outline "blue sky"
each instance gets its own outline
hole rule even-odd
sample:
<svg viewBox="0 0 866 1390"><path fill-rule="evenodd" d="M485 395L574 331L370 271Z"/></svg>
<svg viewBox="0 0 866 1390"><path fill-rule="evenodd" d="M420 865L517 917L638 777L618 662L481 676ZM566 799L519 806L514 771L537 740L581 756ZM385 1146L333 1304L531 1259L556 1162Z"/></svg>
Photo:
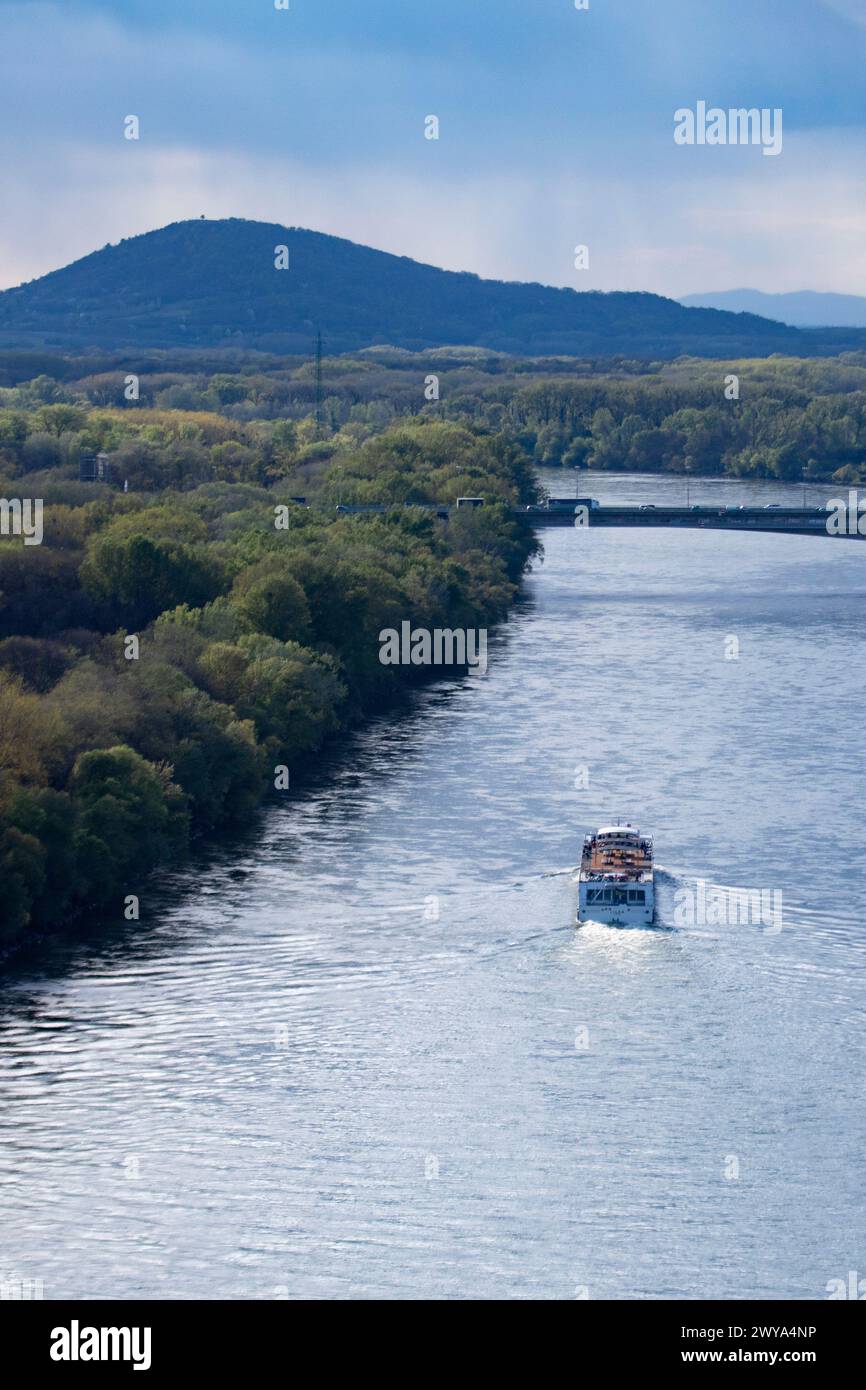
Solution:
<svg viewBox="0 0 866 1390"><path fill-rule="evenodd" d="M813 288L866 294L866 0L592 0L584 13L570 0L291 0L289 12L276 11L272 0L66 0L62 5L0 1L0 285L20 283L111 241L188 216L245 216L313 227L444 266L495 276L601 289L647 289L674 295L750 285L767 290ZM753 147L679 147L673 141L674 111L700 100L711 106L781 107L784 114L784 151L772 160ZM140 141L123 140L123 118L140 117ZM440 140L424 140L424 118L435 113L440 119ZM589 270L575 271L572 248L590 246Z"/></svg>

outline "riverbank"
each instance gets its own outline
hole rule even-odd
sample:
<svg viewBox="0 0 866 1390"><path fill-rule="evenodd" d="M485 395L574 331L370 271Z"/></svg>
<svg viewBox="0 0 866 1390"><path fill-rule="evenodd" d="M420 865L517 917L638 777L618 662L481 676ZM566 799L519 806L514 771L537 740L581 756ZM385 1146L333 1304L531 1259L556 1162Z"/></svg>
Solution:
<svg viewBox="0 0 866 1390"><path fill-rule="evenodd" d="M87 911L138 921L151 870L182 860L192 837L243 821L266 793L290 788L292 773L340 733L390 706L401 687L444 668L382 664L381 632L409 623L417 630L473 633L504 618L536 543L508 517L508 508L535 496L534 483L520 451L503 436L432 422L406 423L341 456L339 474L321 468L309 506L290 500L288 484L207 483L183 492L125 493L97 488L45 506L43 544L27 548L13 537L0 544L0 587L7 598L0 619L0 816L0 859L4 880L0 945L6 952L33 933L63 932ZM375 518L341 516L329 502L334 488L366 500L423 502L430 488L444 501L468 491L486 498L482 509L461 509L445 524L422 510L400 507ZM67 484L49 478L56 499Z"/></svg>

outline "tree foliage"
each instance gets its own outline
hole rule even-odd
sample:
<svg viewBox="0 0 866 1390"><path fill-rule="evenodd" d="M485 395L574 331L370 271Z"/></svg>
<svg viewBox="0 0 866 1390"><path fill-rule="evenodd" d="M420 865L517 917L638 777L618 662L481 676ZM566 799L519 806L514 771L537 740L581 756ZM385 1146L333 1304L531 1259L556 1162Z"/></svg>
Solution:
<svg viewBox="0 0 866 1390"><path fill-rule="evenodd" d="M275 783L275 768L302 766L331 738L366 713L386 707L419 672L381 665L379 632L406 619L417 625L478 625L504 615L534 544L511 520L508 506L536 495L521 448L492 430L436 420L409 420L375 437L318 456L307 486L310 506L289 502L291 482L261 486L268 470L234 454L225 471L253 475L256 481L218 477L194 486L153 487L163 464L139 491L81 485L55 471L38 478L46 499L43 544L29 547L13 536L0 541L0 854L5 892L0 905L0 944L20 941L32 929L61 930L87 908L119 915L128 896L141 894L148 870L183 854L192 833L246 820ZM97 441L105 434L102 413L53 400L32 405L44 433L62 439L73 428ZM227 423L217 415L194 424L181 412L162 432L171 449L219 448ZM451 525L405 502L454 497L469 488L488 497L484 515L456 513ZM385 505L380 514L350 517L336 508L338 490ZM293 429L275 430L267 449L290 451L297 443ZM225 373L210 383L222 402L238 400ZM4 438L21 442L28 433L8 415ZM289 526L275 524L288 507Z"/></svg>

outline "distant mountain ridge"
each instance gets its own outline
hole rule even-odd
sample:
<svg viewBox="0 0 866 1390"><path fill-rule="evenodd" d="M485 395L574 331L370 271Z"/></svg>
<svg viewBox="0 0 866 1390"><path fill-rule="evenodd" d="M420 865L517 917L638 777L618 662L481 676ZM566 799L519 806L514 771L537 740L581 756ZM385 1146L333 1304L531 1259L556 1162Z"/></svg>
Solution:
<svg viewBox="0 0 866 1390"><path fill-rule="evenodd" d="M519 355L623 356L666 359L685 354L719 357L781 353L812 355L866 347L866 332L809 335L759 317L688 307L657 295L637 292L602 293L481 279L473 274L446 271L322 233L234 218L184 221L106 247L23 286L0 293L0 347L84 348L231 347L290 353L309 353L312 336L320 328L331 354L386 344L413 350L449 345L474 345ZM275 269L276 247L288 247L288 269Z"/></svg>
<svg viewBox="0 0 866 1390"><path fill-rule="evenodd" d="M783 293L767 293L752 289L742 289L704 294L696 294L683 297L678 302L688 307L706 307L734 313L755 314L793 327L814 328L833 327L866 329L866 297L829 292L804 291Z"/></svg>

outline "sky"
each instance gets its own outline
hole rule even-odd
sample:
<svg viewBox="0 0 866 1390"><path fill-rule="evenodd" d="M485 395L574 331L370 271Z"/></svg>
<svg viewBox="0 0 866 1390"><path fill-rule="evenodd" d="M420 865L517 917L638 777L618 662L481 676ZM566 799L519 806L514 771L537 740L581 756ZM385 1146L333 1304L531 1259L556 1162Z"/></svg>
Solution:
<svg viewBox="0 0 866 1390"><path fill-rule="evenodd" d="M571 0L289 0L289 10L276 10L274 0L0 0L0 287L22 283L115 240L189 217L237 216L313 228L458 271L586 289L648 290L675 296L749 286L772 292L813 289L866 295L866 0L591 0L584 11ZM782 109L783 148L776 158L751 145L677 145L675 111L709 106ZM124 119L138 116L140 139L124 138ZM426 117L439 120L439 140L425 139ZM577 245L588 246L588 268L575 268Z"/></svg>

